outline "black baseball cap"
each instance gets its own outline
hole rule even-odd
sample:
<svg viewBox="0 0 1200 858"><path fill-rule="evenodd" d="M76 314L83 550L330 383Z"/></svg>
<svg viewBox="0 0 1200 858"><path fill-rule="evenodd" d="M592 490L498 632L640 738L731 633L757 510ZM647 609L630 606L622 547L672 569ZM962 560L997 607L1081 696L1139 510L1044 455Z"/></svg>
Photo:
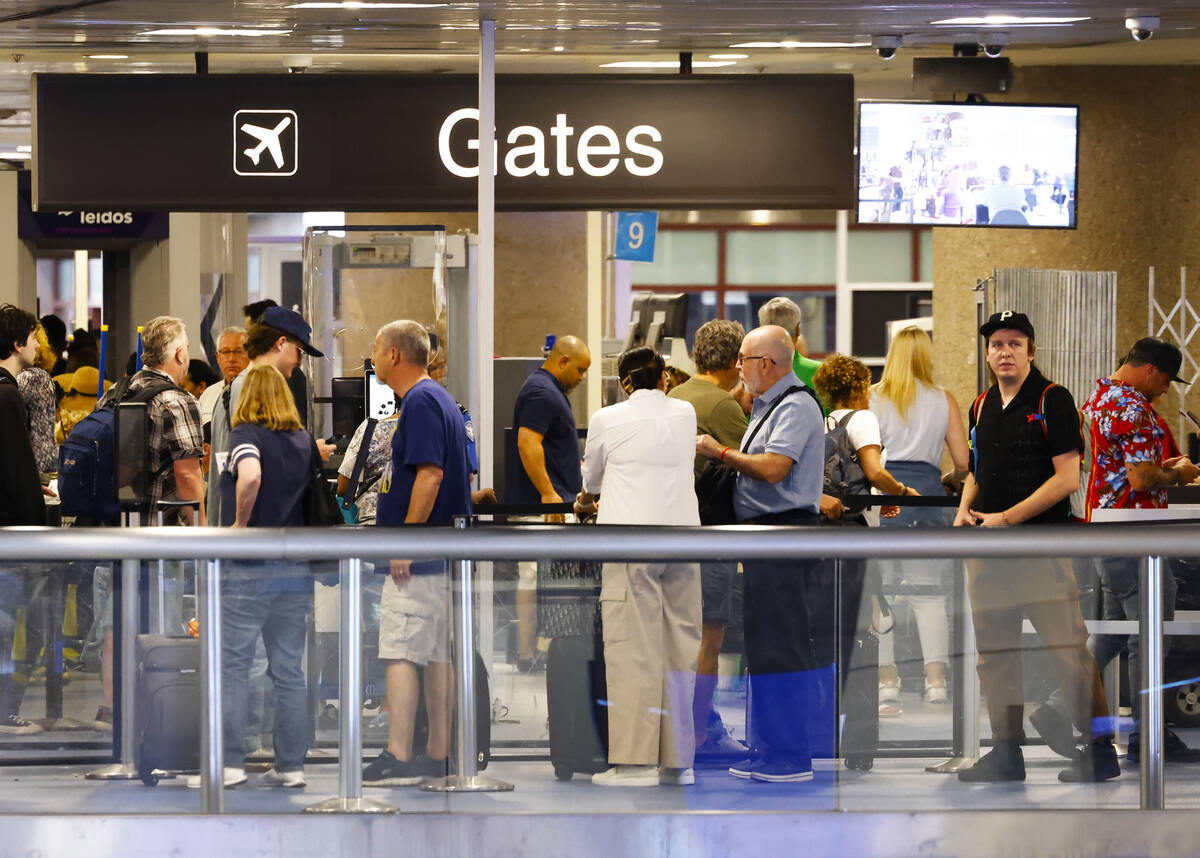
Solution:
<svg viewBox="0 0 1200 858"><path fill-rule="evenodd" d="M310 342L311 334L311 328L299 313L287 308L276 306L266 308L258 320L260 324L274 328L286 334L297 341L302 349L308 354L314 357L324 357L323 353L315 348Z"/></svg>
<svg viewBox="0 0 1200 858"><path fill-rule="evenodd" d="M1009 310L993 313L988 321L980 327L979 332L985 338L989 337L994 331L1002 329L1010 329L1020 331L1026 334L1031 340L1036 339L1033 326L1026 314Z"/></svg>
<svg viewBox="0 0 1200 858"><path fill-rule="evenodd" d="M1147 337L1139 340L1132 346L1125 361L1152 365L1160 371L1170 376L1172 381L1185 384L1189 383L1178 376L1182 361L1182 355L1180 349L1174 344L1156 337Z"/></svg>

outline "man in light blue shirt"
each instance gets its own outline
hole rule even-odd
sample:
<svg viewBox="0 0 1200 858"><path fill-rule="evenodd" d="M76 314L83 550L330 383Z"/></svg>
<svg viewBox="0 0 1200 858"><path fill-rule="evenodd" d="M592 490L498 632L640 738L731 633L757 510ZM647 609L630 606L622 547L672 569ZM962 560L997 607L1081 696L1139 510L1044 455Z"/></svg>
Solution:
<svg viewBox="0 0 1200 858"><path fill-rule="evenodd" d="M824 466L824 426L816 396L792 373L793 347L791 337L783 327L771 325L755 329L745 336L737 360L744 385L756 398L742 450L729 449L705 434L697 437L696 453L718 459L739 472L733 502L738 521L759 524L816 526L819 522ZM728 770L736 777L767 782L806 782L813 777L805 714L814 660L806 595L810 577L818 571L818 560L748 560L743 562L746 653L752 684L750 721L754 746L751 757Z"/></svg>

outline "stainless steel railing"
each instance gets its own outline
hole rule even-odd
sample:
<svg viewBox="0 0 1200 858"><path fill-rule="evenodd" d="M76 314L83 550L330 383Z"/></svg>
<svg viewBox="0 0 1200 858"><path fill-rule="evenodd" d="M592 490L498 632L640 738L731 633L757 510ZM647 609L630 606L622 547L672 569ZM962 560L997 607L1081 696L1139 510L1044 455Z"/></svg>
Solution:
<svg viewBox="0 0 1200 858"><path fill-rule="evenodd" d="M1143 557L1141 634L1146 689L1142 697L1141 807L1155 810L1163 806L1162 732L1163 630L1161 599L1162 558L1200 554L1200 524L1141 527L1100 524L1083 526L976 529L860 529L741 526L676 528L618 526L570 527L538 525L453 529L433 527L233 530L212 528L118 529L0 528L0 561L68 561L80 558L117 558L123 561L212 559L217 560L342 560L343 584L353 584L360 558L454 559L469 599L472 561L525 559L531 557L619 561L652 558L663 560L858 557L942 558L1009 557ZM216 701L206 698L202 792L207 810L221 813L221 743ZM212 580L220 566L213 562L201 598L202 636L219 646L219 589ZM357 686L361 666L352 646L341 647L341 688ZM204 688L220 688L220 653L212 651L205 660ZM357 641L357 612L343 601L343 641ZM473 685L460 683L460 719L474 718ZM346 811L361 794L354 775L340 778ZM122 611L122 631L128 642L137 634L137 611ZM122 701L132 701L133 670L123 671ZM342 736L361 746L358 724L346 725ZM340 765L359 766L361 755L342 752ZM343 705L342 718L360 719L360 707ZM474 658L471 651L455 653L461 666ZM473 725L463 722L459 728L473 736ZM132 749L122 747L123 761ZM471 742L459 742L460 752Z"/></svg>

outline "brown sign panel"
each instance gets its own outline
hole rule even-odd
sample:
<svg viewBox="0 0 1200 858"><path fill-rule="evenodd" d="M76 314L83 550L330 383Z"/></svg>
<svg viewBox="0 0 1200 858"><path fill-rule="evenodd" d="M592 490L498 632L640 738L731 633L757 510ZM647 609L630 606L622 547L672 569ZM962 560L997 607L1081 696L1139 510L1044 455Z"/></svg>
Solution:
<svg viewBox="0 0 1200 858"><path fill-rule="evenodd" d="M213 75L36 75L34 79L34 198L39 209L77 209L97 206L139 209L242 211L351 210L474 210L478 151L477 82L473 76L375 75ZM742 208L852 208L855 202L853 81L850 75L560 76L497 76L497 209L506 210L733 207Z"/></svg>

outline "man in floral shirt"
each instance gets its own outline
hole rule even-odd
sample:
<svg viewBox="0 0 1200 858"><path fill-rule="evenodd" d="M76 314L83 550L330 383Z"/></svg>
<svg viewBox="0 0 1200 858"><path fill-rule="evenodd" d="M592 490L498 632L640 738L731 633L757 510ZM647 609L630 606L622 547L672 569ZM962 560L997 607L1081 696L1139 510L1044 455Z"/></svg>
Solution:
<svg viewBox="0 0 1200 858"><path fill-rule="evenodd" d="M1172 381L1185 383L1178 375L1183 356L1174 344L1150 336L1135 343L1120 368L1111 377L1098 380L1098 388L1082 408L1090 419L1093 460L1087 493L1091 509L1166 508L1166 486L1190 483L1200 475L1200 469L1185 457L1164 459L1164 431L1151 407L1151 401L1165 392ZM1103 593L1103 616L1104 620L1138 619L1139 558L1104 558L1096 560ZM1141 689L1139 635L1100 635L1092 635L1088 643L1100 670L1128 646L1130 689ZM1200 761L1200 751L1190 749L1168 729L1165 746L1167 761ZM1173 619L1176 583L1169 566L1163 566L1164 619ZM1127 762L1139 760L1139 734L1133 731L1129 740ZM1170 641L1164 639L1164 653Z"/></svg>

